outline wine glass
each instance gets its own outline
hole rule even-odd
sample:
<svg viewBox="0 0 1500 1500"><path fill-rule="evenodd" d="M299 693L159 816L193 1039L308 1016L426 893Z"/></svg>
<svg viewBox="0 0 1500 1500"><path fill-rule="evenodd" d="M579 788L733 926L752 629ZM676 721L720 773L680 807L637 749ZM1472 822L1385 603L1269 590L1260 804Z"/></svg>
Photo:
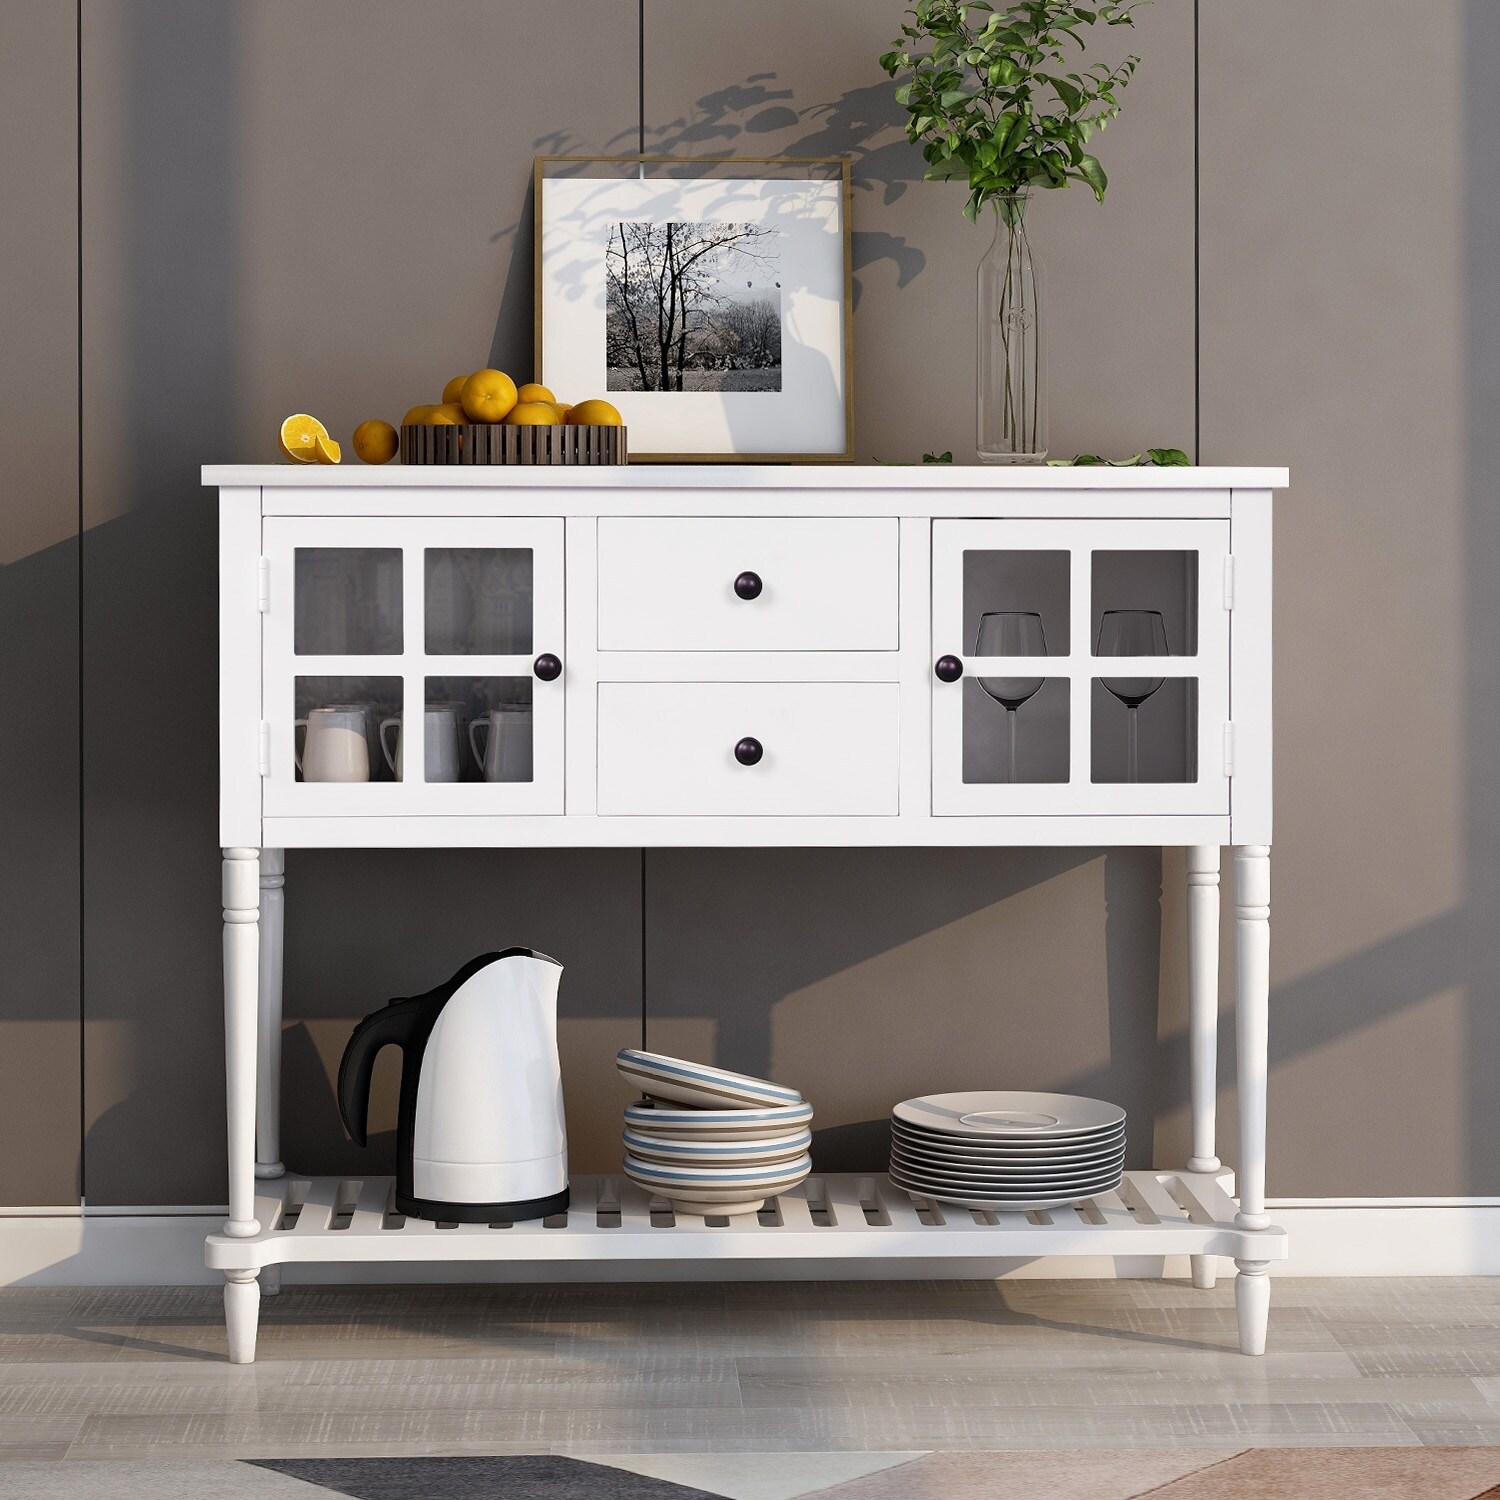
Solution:
<svg viewBox="0 0 1500 1500"><path fill-rule="evenodd" d="M1158 610L1105 610L1101 618L1095 650L1096 656L1148 657L1170 655L1164 619ZM1102 678L1102 683L1127 709L1127 782L1138 782L1138 708L1163 685L1164 677L1148 678Z"/></svg>
<svg viewBox="0 0 1500 1500"><path fill-rule="evenodd" d="M1048 654L1042 619L1038 613L1023 611L993 611L983 613L979 621L973 654L977 656L1044 656ZM1016 782L1016 710L1045 684L1045 677L981 677L977 679L984 692L1006 709L1008 752L1006 782Z"/></svg>

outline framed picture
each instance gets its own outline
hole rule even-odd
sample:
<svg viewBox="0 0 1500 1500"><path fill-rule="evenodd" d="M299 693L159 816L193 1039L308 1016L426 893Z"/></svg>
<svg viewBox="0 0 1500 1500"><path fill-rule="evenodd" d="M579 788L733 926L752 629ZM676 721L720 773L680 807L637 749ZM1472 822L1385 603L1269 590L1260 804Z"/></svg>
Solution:
<svg viewBox="0 0 1500 1500"><path fill-rule="evenodd" d="M850 172L848 160L543 157L535 160L536 377L568 402L601 396L617 406L627 426L631 461L846 461L852 457Z"/></svg>

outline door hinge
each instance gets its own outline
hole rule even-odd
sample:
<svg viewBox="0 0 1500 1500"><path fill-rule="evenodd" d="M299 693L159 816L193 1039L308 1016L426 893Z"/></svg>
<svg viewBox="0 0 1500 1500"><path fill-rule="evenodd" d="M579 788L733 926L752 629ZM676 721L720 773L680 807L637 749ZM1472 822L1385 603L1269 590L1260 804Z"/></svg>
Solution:
<svg viewBox="0 0 1500 1500"><path fill-rule="evenodd" d="M1235 748L1234 735L1234 725L1231 721L1224 724L1223 739L1223 768L1225 777L1232 777L1234 773L1234 752Z"/></svg>
<svg viewBox="0 0 1500 1500"><path fill-rule="evenodd" d="M271 764L270 735L270 724L263 719L259 724L259 742L258 749L259 771L260 776L264 778L270 776Z"/></svg>
<svg viewBox="0 0 1500 1500"><path fill-rule="evenodd" d="M1234 606L1234 587L1235 583L1234 568L1234 558L1232 554L1227 554L1224 559L1223 580L1223 601L1225 610L1232 610Z"/></svg>
<svg viewBox="0 0 1500 1500"><path fill-rule="evenodd" d="M262 556L258 558L258 608L260 613L265 614L269 612L270 604L270 563L268 557Z"/></svg>

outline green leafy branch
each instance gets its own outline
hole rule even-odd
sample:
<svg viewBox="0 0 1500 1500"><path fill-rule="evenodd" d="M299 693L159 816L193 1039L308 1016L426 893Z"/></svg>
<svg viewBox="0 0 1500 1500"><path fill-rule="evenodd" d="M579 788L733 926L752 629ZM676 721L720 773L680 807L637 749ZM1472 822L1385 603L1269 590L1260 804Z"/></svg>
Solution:
<svg viewBox="0 0 1500 1500"><path fill-rule="evenodd" d="M1102 466L1121 467L1144 466L1190 466L1190 460L1184 450L1176 448L1151 448L1124 459L1104 459L1094 454L1080 454L1071 459L1051 459L1047 461L1049 466Z"/></svg>
<svg viewBox="0 0 1500 1500"><path fill-rule="evenodd" d="M986 202L1010 199L1032 185L1058 189L1078 180L1087 184L1102 202L1108 180L1100 161L1085 149L1094 134L1120 113L1118 94L1127 86L1140 60L1133 54L1114 67L1100 61L1070 72L1070 46L1085 47L1079 31L1096 26L1132 27L1132 11L1141 1L1084 5L1067 0L1025 0L998 9L986 0L913 0L898 38L879 63L892 79L904 78L895 95L907 112L906 133L911 143L922 144L928 180L966 179L971 191L963 213L973 222Z"/></svg>

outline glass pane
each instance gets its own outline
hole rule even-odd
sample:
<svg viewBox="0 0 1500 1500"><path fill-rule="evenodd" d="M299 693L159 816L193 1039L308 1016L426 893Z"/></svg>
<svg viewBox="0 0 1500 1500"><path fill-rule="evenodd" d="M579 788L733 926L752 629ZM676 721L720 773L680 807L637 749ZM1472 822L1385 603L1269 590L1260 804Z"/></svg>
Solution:
<svg viewBox="0 0 1500 1500"><path fill-rule="evenodd" d="M1099 655L1142 654L1197 655L1197 636L1199 555L1195 550L1133 551L1095 551L1092 555L1091 651ZM1166 645L1165 653L1113 650L1111 639L1100 640L1107 613L1158 614ZM1111 621L1116 632L1125 622Z"/></svg>
<svg viewBox="0 0 1500 1500"><path fill-rule="evenodd" d="M429 781L531 782L533 778L533 679L530 675L509 677L427 677L426 682L426 776Z"/></svg>
<svg viewBox="0 0 1500 1500"><path fill-rule="evenodd" d="M1066 655L1069 651L1069 555L1067 551L1013 550L965 550L963 568L963 643L955 645L940 643L940 649L961 655L994 654L998 652L978 650L981 621L986 614L1030 614L1038 617L1038 626L1045 643L1045 651L1028 650L1014 654Z"/></svg>
<svg viewBox="0 0 1500 1500"><path fill-rule="evenodd" d="M403 684L401 677L299 676L295 678L294 704L298 725L295 736L295 779L299 781L347 782L388 781L395 779L393 760L382 749L382 722L397 720L401 710ZM394 743L388 731L385 739L394 755Z"/></svg>
<svg viewBox="0 0 1500 1500"><path fill-rule="evenodd" d="M1069 680L1065 677L1021 679L963 678L963 782L968 783L1057 783L1069 780Z"/></svg>
<svg viewBox="0 0 1500 1500"><path fill-rule="evenodd" d="M486 654L531 654L533 647L533 554L530 548L430 548L425 550L426 652L439 655Z"/></svg>
<svg viewBox="0 0 1500 1500"><path fill-rule="evenodd" d="M301 655L399 655L402 650L402 556L400 548L296 548L294 568L294 652Z"/></svg>
<svg viewBox="0 0 1500 1500"><path fill-rule="evenodd" d="M1096 783L1181 783L1198 781L1198 682L1196 678L1095 678L1091 686L1091 780Z"/></svg>

